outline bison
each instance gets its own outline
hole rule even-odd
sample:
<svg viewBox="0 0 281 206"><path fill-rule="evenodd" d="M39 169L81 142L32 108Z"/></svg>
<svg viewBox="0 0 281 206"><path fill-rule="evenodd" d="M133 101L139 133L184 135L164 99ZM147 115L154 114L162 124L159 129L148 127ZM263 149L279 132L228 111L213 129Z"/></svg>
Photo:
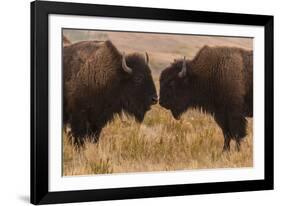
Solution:
<svg viewBox="0 0 281 206"><path fill-rule="evenodd" d="M149 58L147 54L144 56L138 53L134 53L127 55L121 54L111 41L85 41L73 44L64 48L63 54L64 96L64 112L63 116L64 124L70 123L71 131L74 138L74 142L79 145L84 142L86 136L91 136L94 143L98 141L101 130L109 121L113 119L114 114L119 114L123 112L133 116L138 122L142 122L146 113L152 105L157 103L158 99L149 64Z"/></svg>
<svg viewBox="0 0 281 206"><path fill-rule="evenodd" d="M247 121L245 117L253 117L253 51L230 47L214 47L204 46L196 55L192 60L180 59L176 60L161 73L160 80L160 97L159 102L161 106L171 111L174 118L179 119L181 115L189 108L200 108L204 111L213 115L216 122L222 130L224 137L224 142L223 151L229 151L231 138L236 141L236 149L240 151L240 142L246 135L246 129Z"/></svg>

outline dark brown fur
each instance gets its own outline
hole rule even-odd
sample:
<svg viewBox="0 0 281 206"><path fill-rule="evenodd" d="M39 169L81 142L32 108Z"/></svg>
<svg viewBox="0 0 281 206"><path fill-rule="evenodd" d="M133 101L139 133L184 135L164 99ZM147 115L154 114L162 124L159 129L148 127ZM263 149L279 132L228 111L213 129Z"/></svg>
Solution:
<svg viewBox="0 0 281 206"><path fill-rule="evenodd" d="M178 75L182 68L183 60L177 60L173 63L161 73L160 82L160 104L171 111L174 117L178 119L182 113L191 107L196 108L201 108L207 112L211 113L223 132L225 140L224 149L229 150L229 143L232 138L236 140L238 150L240 147L240 141L246 134L246 116L253 116L253 52L238 48L222 47L212 47L204 46L197 54L193 60L186 60L187 70L187 75L181 79Z"/></svg>
<svg viewBox="0 0 281 206"><path fill-rule="evenodd" d="M144 57L139 54L133 54L126 56L126 64L133 69L132 74L125 72L122 67L122 56L113 44L109 41L104 42L92 41L83 41L64 48L64 67L64 123L70 123L72 132L76 142L83 142L85 136L89 135L93 137L93 141L96 142L104 125L112 119L114 114L117 114L123 111L135 117L137 121L141 122L146 112L154 102L153 101L157 95L149 67L146 63Z"/></svg>

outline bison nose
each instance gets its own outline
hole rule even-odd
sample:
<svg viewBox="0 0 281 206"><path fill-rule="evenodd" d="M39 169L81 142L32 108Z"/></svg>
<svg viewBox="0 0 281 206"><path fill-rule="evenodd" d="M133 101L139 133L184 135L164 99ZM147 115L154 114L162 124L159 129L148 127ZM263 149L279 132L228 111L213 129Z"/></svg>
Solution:
<svg viewBox="0 0 281 206"><path fill-rule="evenodd" d="M153 96L152 99L152 104L157 104L158 102L158 97L157 96Z"/></svg>

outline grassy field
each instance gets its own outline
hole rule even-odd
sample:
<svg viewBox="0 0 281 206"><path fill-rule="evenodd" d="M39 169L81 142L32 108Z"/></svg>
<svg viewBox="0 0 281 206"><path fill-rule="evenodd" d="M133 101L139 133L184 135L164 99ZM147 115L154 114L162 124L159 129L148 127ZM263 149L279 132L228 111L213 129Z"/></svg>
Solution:
<svg viewBox="0 0 281 206"><path fill-rule="evenodd" d="M241 152L236 152L233 141L232 150L228 153L222 153L223 139L221 131L210 115L206 115L195 110L191 110L184 114L181 120L177 121L171 118L171 114L157 105L147 114L143 123L141 124L136 123L131 117L124 116L116 116L115 120L107 125L103 130L100 140L98 144L86 143L85 149L77 152L71 142L71 136L64 134L64 141L63 156L64 160L63 175L70 175L101 174L107 173L121 172L163 171L189 169L216 168L252 167L253 162L252 156L253 150L252 120L249 118L248 135L244 140L242 144Z"/></svg>
<svg viewBox="0 0 281 206"><path fill-rule="evenodd" d="M63 138L63 175L80 175L114 173L160 171L183 170L191 169L253 167L253 120L248 118L248 134L242 143L240 152L235 151L235 146L233 141L231 152L225 153L222 152L223 142L223 136L221 131L210 115L202 113L197 110L190 110L184 114L179 121L174 120L171 113L158 105L156 105L146 114L143 124L136 123L134 119L125 114L115 116L114 121L110 122L102 131L99 143L95 144L87 142L84 149L77 151L72 143L72 138L70 133L64 133ZM103 39L111 39L118 49L128 52L142 52L147 51L150 55L150 63L155 83L159 92L159 83L158 81L161 70L165 68L174 58L180 58L184 55L191 59L201 47L206 44L213 46L218 45L236 46L248 49L252 49L252 40L244 38L204 37L202 36L182 36L161 35L157 34L151 35L147 35L136 33L106 32L74 32L68 31L64 33L72 42L90 39L100 40Z"/></svg>

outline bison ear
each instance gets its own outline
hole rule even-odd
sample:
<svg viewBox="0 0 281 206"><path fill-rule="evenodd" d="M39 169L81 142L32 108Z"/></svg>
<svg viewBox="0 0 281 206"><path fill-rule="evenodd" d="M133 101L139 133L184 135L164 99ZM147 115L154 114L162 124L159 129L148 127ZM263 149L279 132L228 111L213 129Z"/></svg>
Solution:
<svg viewBox="0 0 281 206"><path fill-rule="evenodd" d="M187 69L185 55L184 57L182 65L182 68L180 72L178 73L178 77L181 78L185 77L187 72Z"/></svg>
<svg viewBox="0 0 281 206"><path fill-rule="evenodd" d="M126 56L124 52L123 51L122 58L122 67L125 72L131 74L132 73L132 69L128 66L127 65L126 60Z"/></svg>
<svg viewBox="0 0 281 206"><path fill-rule="evenodd" d="M149 64L149 57L147 52L145 52L145 63L148 64Z"/></svg>

